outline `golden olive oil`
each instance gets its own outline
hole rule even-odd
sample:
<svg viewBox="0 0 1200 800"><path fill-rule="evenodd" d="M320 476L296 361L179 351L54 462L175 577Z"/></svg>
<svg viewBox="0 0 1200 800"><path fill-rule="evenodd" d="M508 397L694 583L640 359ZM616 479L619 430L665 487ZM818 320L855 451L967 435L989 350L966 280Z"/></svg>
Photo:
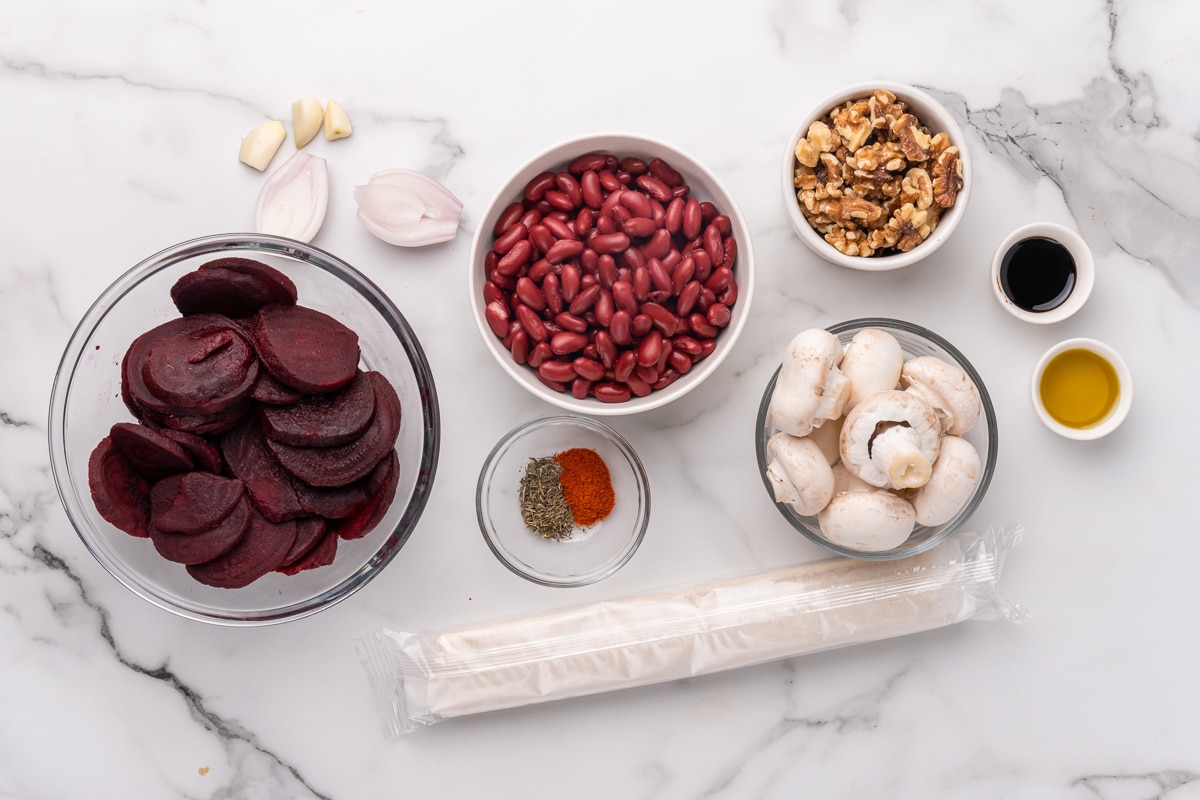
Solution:
<svg viewBox="0 0 1200 800"><path fill-rule="evenodd" d="M1116 371L1110 362L1099 354L1085 348L1072 348L1058 354L1049 361L1042 376L1039 389L1041 402L1051 417L1064 426L1077 429L1087 428L1102 422L1117 404L1121 386Z"/></svg>

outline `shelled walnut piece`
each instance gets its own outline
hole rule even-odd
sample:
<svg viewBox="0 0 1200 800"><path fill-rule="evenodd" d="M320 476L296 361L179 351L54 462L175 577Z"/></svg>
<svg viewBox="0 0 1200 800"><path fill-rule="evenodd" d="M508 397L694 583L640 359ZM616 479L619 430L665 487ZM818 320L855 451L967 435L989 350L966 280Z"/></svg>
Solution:
<svg viewBox="0 0 1200 800"><path fill-rule="evenodd" d="M912 250L932 234L944 210L953 206L964 183L959 151L944 132L931 133L892 92L880 89L866 97L846 102L810 125L807 134L796 143L794 183L798 202L806 219L829 243L846 255L868 257Z"/></svg>

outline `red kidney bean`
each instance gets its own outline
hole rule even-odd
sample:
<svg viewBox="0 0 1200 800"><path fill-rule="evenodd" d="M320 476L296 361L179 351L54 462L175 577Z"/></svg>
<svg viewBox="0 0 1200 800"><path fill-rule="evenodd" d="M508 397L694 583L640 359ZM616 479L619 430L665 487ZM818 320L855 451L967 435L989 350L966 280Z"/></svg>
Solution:
<svg viewBox="0 0 1200 800"><path fill-rule="evenodd" d="M576 373L581 377L589 381L597 381L602 379L607 371L605 366L601 362L585 357L581 356L574 359L571 363Z"/></svg>
<svg viewBox="0 0 1200 800"><path fill-rule="evenodd" d="M520 220L525 211L524 205L520 202L514 202L504 208L499 216L494 226L493 231L494 236L499 237L510 227L515 223Z"/></svg>
<svg viewBox="0 0 1200 800"><path fill-rule="evenodd" d="M485 317L493 332L498 337L502 338L508 335L508 329L509 315L508 308L501 302L489 302L485 307Z"/></svg>
<svg viewBox="0 0 1200 800"><path fill-rule="evenodd" d="M574 380L577 375L571 362L552 360L546 360L537 368L539 375L551 381L564 384Z"/></svg>
<svg viewBox="0 0 1200 800"><path fill-rule="evenodd" d="M509 347L513 360L518 364L525 364L528 358L530 346L530 340L523 328L519 328L511 337Z"/></svg>
<svg viewBox="0 0 1200 800"><path fill-rule="evenodd" d="M706 312L706 317L709 323L717 328L721 328L725 327L729 324L731 317L731 313L729 307L720 302L716 302L709 306Z"/></svg>
<svg viewBox="0 0 1200 800"><path fill-rule="evenodd" d="M632 270L626 266L620 266L617 271L617 280L621 280L627 282L631 282L632 278Z"/></svg>
<svg viewBox="0 0 1200 800"><path fill-rule="evenodd" d="M660 259L664 257L670 250L672 246L671 236L666 230L660 228L655 231L653 235L641 248L644 255L648 258L652 257Z"/></svg>
<svg viewBox="0 0 1200 800"><path fill-rule="evenodd" d="M489 250L484 259L484 272L489 274L494 271L500 257L494 250Z"/></svg>
<svg viewBox="0 0 1200 800"><path fill-rule="evenodd" d="M702 249L698 249L691 252L691 257L695 265L695 277L702 282L708 279L711 273L713 265L712 260L708 253Z"/></svg>
<svg viewBox="0 0 1200 800"><path fill-rule="evenodd" d="M534 310L523 304L518 304L515 310L517 319L533 341L542 342L548 339L549 333L543 321Z"/></svg>
<svg viewBox="0 0 1200 800"><path fill-rule="evenodd" d="M614 344L621 346L626 346L632 343L632 317L628 312L622 309L617 309L613 314L608 327L608 331Z"/></svg>
<svg viewBox="0 0 1200 800"><path fill-rule="evenodd" d="M578 267L572 264L562 264L559 274L563 299L568 304L574 300L579 291L581 276Z"/></svg>
<svg viewBox="0 0 1200 800"><path fill-rule="evenodd" d="M724 304L727 306L731 306L735 304L738 296L738 286L736 280L731 280L727 288L716 295L716 301Z"/></svg>
<svg viewBox="0 0 1200 800"><path fill-rule="evenodd" d="M659 373L656 367L647 367L639 365L634 369L634 376L648 384L654 384L658 379Z"/></svg>
<svg viewBox="0 0 1200 800"><path fill-rule="evenodd" d="M702 214L702 219L705 226L711 223L720 212L714 204L709 201L701 201L700 205Z"/></svg>
<svg viewBox="0 0 1200 800"><path fill-rule="evenodd" d="M584 246L583 242L573 239L559 239L552 244L546 251L546 261L553 265L562 263L580 256L584 250Z"/></svg>
<svg viewBox="0 0 1200 800"><path fill-rule="evenodd" d="M724 241L724 255L722 265L732 269L737 256L737 246L735 238L726 238Z"/></svg>
<svg viewBox="0 0 1200 800"><path fill-rule="evenodd" d="M646 314L640 312L632 316L631 323L631 333L634 338L639 338L646 335L653 328L653 320Z"/></svg>
<svg viewBox="0 0 1200 800"><path fill-rule="evenodd" d="M613 367L614 378L619 382L626 382L638 364L637 352L634 350L625 350L617 359Z"/></svg>
<svg viewBox="0 0 1200 800"><path fill-rule="evenodd" d="M583 272L580 279L581 289L589 288L587 287L599 284L593 269L593 272Z"/></svg>
<svg viewBox="0 0 1200 800"><path fill-rule="evenodd" d="M578 157L571 161L568 167L568 172L578 175L590 170L596 170L603 169L607 162L606 155L597 153L590 153Z"/></svg>
<svg viewBox="0 0 1200 800"><path fill-rule="evenodd" d="M580 400L584 400L589 396L593 382L582 377L578 377L571 383L570 390L573 397Z"/></svg>
<svg viewBox="0 0 1200 800"><path fill-rule="evenodd" d="M695 272L695 262L693 256L681 259L672 272L670 277L671 285L671 289L676 295L680 294L685 286L694 278Z"/></svg>
<svg viewBox="0 0 1200 800"><path fill-rule="evenodd" d="M719 331L717 327L711 324L708 320L705 314L697 313L692 313L688 318L689 327L693 333L702 339L710 339L716 336Z"/></svg>
<svg viewBox="0 0 1200 800"><path fill-rule="evenodd" d="M658 228L665 227L665 209L664 205L656 200L651 200L652 218Z"/></svg>
<svg viewBox="0 0 1200 800"><path fill-rule="evenodd" d="M653 209L650 199L645 195L636 191L623 191L620 195L620 204L634 216L653 220Z"/></svg>
<svg viewBox="0 0 1200 800"><path fill-rule="evenodd" d="M633 217L622 223L622 231L630 237L639 238L645 238L650 236L659 230L652 219L645 217Z"/></svg>
<svg viewBox="0 0 1200 800"><path fill-rule="evenodd" d="M564 311L556 314L554 320L557 325L564 330L582 334L586 333L588 329L588 324L583 318Z"/></svg>
<svg viewBox="0 0 1200 800"><path fill-rule="evenodd" d="M531 179L526 185L524 192L525 199L531 203L536 203L542 200L547 190L554 186L555 182L555 173L551 172L542 172Z"/></svg>
<svg viewBox="0 0 1200 800"><path fill-rule="evenodd" d="M715 293L720 292L727 288L733 280L732 272L728 267L722 266L714 270L704 284L705 288L709 289Z"/></svg>
<svg viewBox="0 0 1200 800"><path fill-rule="evenodd" d="M623 206L619 205L612 209L612 217L614 225L617 229L623 229L624 224L628 221L633 218L633 214Z"/></svg>
<svg viewBox="0 0 1200 800"><path fill-rule="evenodd" d="M575 240L578 238L572 225L555 217L547 217L543 219L542 225L547 228L554 237L559 240Z"/></svg>
<svg viewBox="0 0 1200 800"><path fill-rule="evenodd" d="M699 340L685 334L681 334L672 338L672 343L673 351L677 352L681 352L689 356L699 355L702 349Z"/></svg>
<svg viewBox="0 0 1200 800"><path fill-rule="evenodd" d="M676 350L672 350L668 358L668 364L670 368L676 370L679 374L684 374L689 371L692 365L692 361L687 353Z"/></svg>
<svg viewBox="0 0 1200 800"><path fill-rule="evenodd" d="M712 353L715 349L716 345L715 339L705 339L701 341L701 353L700 358L706 357Z"/></svg>
<svg viewBox="0 0 1200 800"><path fill-rule="evenodd" d="M561 211L573 211L576 206L570 197L563 192L556 189L548 189L544 194L544 201L552 208Z"/></svg>
<svg viewBox="0 0 1200 800"><path fill-rule="evenodd" d="M551 350L548 342L538 342L530 349L526 364L535 369L548 359L552 358L553 354Z"/></svg>
<svg viewBox="0 0 1200 800"><path fill-rule="evenodd" d="M638 303L634 295L632 285L626 281L615 281L612 286L612 299L617 309L624 311L631 316L637 313L638 309Z"/></svg>
<svg viewBox="0 0 1200 800"><path fill-rule="evenodd" d="M518 220L528 228L532 228L532 226L540 223L542 219L542 214L536 209L530 209Z"/></svg>
<svg viewBox="0 0 1200 800"><path fill-rule="evenodd" d="M686 201L682 198L674 197L667 206L665 211L664 226L673 236L679 234L682 228L684 207Z"/></svg>
<svg viewBox="0 0 1200 800"><path fill-rule="evenodd" d="M598 323L604 327L608 327L611 321L611 317L615 310L615 304L611 294L608 290L602 289L592 310Z"/></svg>
<svg viewBox="0 0 1200 800"><path fill-rule="evenodd" d="M586 246L579 258L579 266L586 272L594 272L598 264L599 254L592 248Z"/></svg>
<svg viewBox="0 0 1200 800"><path fill-rule="evenodd" d="M619 182L624 186L629 186L633 179L633 175L627 171L621 169L614 172Z"/></svg>
<svg viewBox="0 0 1200 800"><path fill-rule="evenodd" d="M658 258L652 257L647 259L647 266L653 287L660 291L671 291L672 287L672 275Z"/></svg>
<svg viewBox="0 0 1200 800"><path fill-rule="evenodd" d="M621 255L622 260L631 271L635 272L639 269L644 269L646 265L645 257L637 247L630 247L624 251Z"/></svg>
<svg viewBox="0 0 1200 800"><path fill-rule="evenodd" d="M602 254L617 254L622 252L629 247L630 243L629 237L625 234L620 232L598 235L592 238L590 244L593 249Z"/></svg>
<svg viewBox="0 0 1200 800"><path fill-rule="evenodd" d="M556 392L562 393L567 390L567 384L563 382L554 381L547 378L539 372L535 372L535 377L544 385Z"/></svg>
<svg viewBox="0 0 1200 800"><path fill-rule="evenodd" d="M606 368L611 369L614 364L618 354L617 348L609 332L605 330L598 330L595 334L593 343L596 348L597 354L601 362Z"/></svg>
<svg viewBox="0 0 1200 800"><path fill-rule="evenodd" d="M496 238L493 244L493 249L497 254L501 256L509 252L517 242L527 237L529 233L529 229L522 223L518 221L511 224L500 237Z"/></svg>
<svg viewBox="0 0 1200 800"><path fill-rule="evenodd" d="M724 259L724 250L722 237L720 232L715 224L710 223L705 229L703 234L704 244L704 250L708 253L714 264L720 264Z"/></svg>
<svg viewBox="0 0 1200 800"><path fill-rule="evenodd" d="M608 382L594 384L592 388L592 395L598 400L609 403L620 403L628 401L631 397L631 392L629 388L618 383Z"/></svg>
<svg viewBox="0 0 1200 800"><path fill-rule="evenodd" d="M690 313L696 305L701 293L703 287L698 280L693 280L685 284L679 293L676 303L676 312L681 315L686 315Z"/></svg>
<svg viewBox="0 0 1200 800"><path fill-rule="evenodd" d="M585 312L593 307L603 288L596 283L579 291L574 300L570 302L568 309L570 313L576 316L580 316Z"/></svg>
<svg viewBox="0 0 1200 800"><path fill-rule="evenodd" d="M658 380L652 386L652 390L660 390L667 387L678 379L682 373L672 368L668 368L661 373Z"/></svg>
<svg viewBox="0 0 1200 800"><path fill-rule="evenodd" d="M550 345L553 352L557 355L565 355L579 351L588 344L588 338L586 334L566 331L554 334L550 341Z"/></svg>
<svg viewBox="0 0 1200 800"><path fill-rule="evenodd" d="M650 174L670 187L680 186L683 182L683 176L673 168L662 158L653 158L648 165L648 170Z"/></svg>
<svg viewBox="0 0 1200 800"><path fill-rule="evenodd" d="M506 303L506 294L492 280L487 280L483 287L483 293L485 304L493 302L497 302Z"/></svg>
<svg viewBox="0 0 1200 800"><path fill-rule="evenodd" d="M544 221L529 228L529 234L528 241L532 243L540 253L546 253L555 242L556 238L545 225Z"/></svg>
<svg viewBox="0 0 1200 800"><path fill-rule="evenodd" d="M577 238L581 239L587 236L593 225L594 216L592 210L585 206L579 210L574 221L574 232Z"/></svg>
<svg viewBox="0 0 1200 800"><path fill-rule="evenodd" d="M661 333L657 330L651 330L643 336L637 347L637 363L647 367L656 363L661 352L663 344L663 338Z"/></svg>
<svg viewBox="0 0 1200 800"><path fill-rule="evenodd" d="M573 175L568 171L556 173L555 184L560 192L567 196L570 200L572 205L572 209L579 207L582 203L582 192L579 183Z"/></svg>
<svg viewBox="0 0 1200 800"><path fill-rule="evenodd" d="M580 180L582 198L585 205L590 208L595 209L600 209L604 199L602 189L598 175L596 171L591 170L583 173Z"/></svg>
<svg viewBox="0 0 1200 800"><path fill-rule="evenodd" d="M653 283L650 269L646 266L642 266L632 271L632 283L634 291L634 295L638 302L643 302L647 299ZM639 252L635 249L631 248L627 252Z"/></svg>
<svg viewBox="0 0 1200 800"><path fill-rule="evenodd" d="M639 397L647 396L652 390L651 385L642 380L636 375L630 375L625 382L632 394Z"/></svg>
<svg viewBox="0 0 1200 800"><path fill-rule="evenodd" d="M503 290L510 292L515 289L516 279L514 276L507 276L500 274L498 270L493 269L489 274L488 280Z"/></svg>
<svg viewBox="0 0 1200 800"><path fill-rule="evenodd" d="M601 187L608 192L614 192L623 187L623 185L611 169L604 169L597 172Z"/></svg>
<svg viewBox="0 0 1200 800"><path fill-rule="evenodd" d="M620 165L622 169L634 175L639 175L644 174L647 170L647 163L641 159L633 157L625 157L620 160Z"/></svg>
<svg viewBox="0 0 1200 800"><path fill-rule="evenodd" d="M731 236L732 232L732 225L730 217L724 214L718 214L713 219L711 223L717 227L723 237Z"/></svg>
<svg viewBox="0 0 1200 800"><path fill-rule="evenodd" d="M596 234L589 237L589 241L597 235L608 235L618 232L618 227L611 214L602 214L596 220L594 231Z"/></svg>
<svg viewBox="0 0 1200 800"><path fill-rule="evenodd" d="M681 231L686 240L693 240L700 236L703 229L703 224L702 213L699 201L693 198L686 201L683 213Z"/></svg>
<svg viewBox="0 0 1200 800"><path fill-rule="evenodd" d="M707 311L707 309L712 303L716 302L715 293L710 289L704 287L701 290L697 303L697 307L702 313Z"/></svg>
<svg viewBox="0 0 1200 800"><path fill-rule="evenodd" d="M665 307L657 303L648 302L641 305L641 311L651 318L653 325L666 337L674 336L676 332L677 322L675 314Z"/></svg>
<svg viewBox="0 0 1200 800"><path fill-rule="evenodd" d="M526 305L535 311L543 311L546 307L545 298L540 288L529 277L520 277L517 282L515 291L518 298Z"/></svg>
<svg viewBox="0 0 1200 800"><path fill-rule="evenodd" d="M664 182L658 178L648 174L639 176L635 182L637 186L647 193L646 194L662 203L668 203L673 197L670 187Z"/></svg>
<svg viewBox="0 0 1200 800"><path fill-rule="evenodd" d="M540 259L530 266L526 274L530 279L536 282L542 281L546 275L550 274L553 270L553 266L544 258Z"/></svg>
<svg viewBox="0 0 1200 800"><path fill-rule="evenodd" d="M619 271L615 259L610 255L604 254L599 257L596 272L596 277L599 284L606 289L611 290L613 284L617 281Z"/></svg>
<svg viewBox="0 0 1200 800"><path fill-rule="evenodd" d="M681 251L673 246L668 252L668 253L660 259L665 267L669 270L673 270L682 258Z"/></svg>
<svg viewBox="0 0 1200 800"><path fill-rule="evenodd" d="M514 244L512 248L497 263L496 270L502 275L511 277L515 276L528 264L533 252L533 246L526 238Z"/></svg>

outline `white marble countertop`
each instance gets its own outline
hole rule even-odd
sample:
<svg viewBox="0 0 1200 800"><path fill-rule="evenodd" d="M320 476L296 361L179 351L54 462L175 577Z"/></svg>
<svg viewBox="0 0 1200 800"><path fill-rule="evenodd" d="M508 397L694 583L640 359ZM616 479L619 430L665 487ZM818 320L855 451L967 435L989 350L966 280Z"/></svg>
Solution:
<svg viewBox="0 0 1200 800"><path fill-rule="evenodd" d="M65 0L9 3L0 14L0 93L5 111L0 319L4 372L0 401L0 798L356 798L369 796L727 798L851 797L1181 798L1200 797L1200 708L1197 699L1195 467L1194 399L1200 387L1200 106L1195 101L1200 13L1185 0L983 4L791 3L418 4ZM266 628L231 629L179 619L139 599L106 573L81 544L58 501L48 463L46 417L54 371L73 328L96 295L134 263L172 244L201 235L250 229L261 175L236 162L241 136L303 95L338 99L356 126L350 139L309 145L330 162L334 198L315 244L355 264L393 297L425 345L441 397L442 449L433 495L409 544L378 578L345 602L306 620ZM1029 623L981 622L691 680L452 720L389 743L381 731L353 641L374 628L431 629L692 583L823 556L782 522L755 473L752 431L759 396L788 339L799 329L874 314L930 326L966 352L995 400L1002 440L995 480L972 525L1024 524L1025 540L1009 559L1001 588L1033 613ZM513 424L551 409L513 384L489 358L469 320L463 283L471 232L501 180L534 152L572 135L619 129L662 138L697 156L724 180L749 220L759 272L753 316L735 350L706 385L671 406L611 423L641 448L656 498L647 541L618 575L583 590L553 590L522 581L497 563L479 535L471 500L480 465L494 441ZM951 242L924 263L892 274L843 272L810 255L786 225L777 184L780 155L802 109L841 85L870 79L917 83L946 102L965 129L977 178L967 215ZM1094 250L1099 278L1088 306L1065 323L1032 327L1007 316L991 297L986 271L993 249L1012 228L1041 219L1076 226ZM1127 358L1138 388L1131 416L1115 434L1099 442L1068 442L1041 427L1028 401L1030 371L1045 348L1073 335L1105 339ZM378 242L355 221L352 186L391 166L427 171L465 202L463 229L454 243L411 252Z"/></svg>

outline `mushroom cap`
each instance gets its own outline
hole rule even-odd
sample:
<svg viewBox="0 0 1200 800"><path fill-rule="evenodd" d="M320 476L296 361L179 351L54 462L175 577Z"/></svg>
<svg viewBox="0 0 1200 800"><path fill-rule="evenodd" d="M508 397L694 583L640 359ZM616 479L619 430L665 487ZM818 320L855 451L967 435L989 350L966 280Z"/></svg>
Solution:
<svg viewBox="0 0 1200 800"><path fill-rule="evenodd" d="M982 471L981 460L977 450L970 442L957 436L944 436L938 457L933 464L931 478L912 495L912 502L918 524L929 526L941 525L951 520L967 503L980 482Z"/></svg>
<svg viewBox="0 0 1200 800"><path fill-rule="evenodd" d="M818 427L814 428L808 436L819 446L827 461L832 466L840 461L840 432L846 417L840 415L837 419L827 420Z"/></svg>
<svg viewBox="0 0 1200 800"><path fill-rule="evenodd" d="M899 383L905 357L897 339L886 331L878 328L864 328L854 335L851 341L845 348L845 354L840 367L841 371L851 382L851 393L844 409L848 412L868 397L880 391L896 389Z"/></svg>
<svg viewBox="0 0 1200 800"><path fill-rule="evenodd" d="M840 439L840 450L842 461L850 472L868 483L881 488L912 488L912 484L898 487L890 474L892 465L883 459L884 453L894 450L894 446L875 448L875 443L880 436L891 438L905 438L912 449L918 450L921 457L931 465L937 457L941 436L941 427L934 409L919 396L901 390L887 390L873 395L858 405L845 418Z"/></svg>
<svg viewBox="0 0 1200 800"><path fill-rule="evenodd" d="M850 391L849 383L838 368L844 354L840 339L825 329L811 328L802 331L793 338L784 357L768 409L768 418L774 427L796 436L805 436L826 420L840 418Z"/></svg>
<svg viewBox="0 0 1200 800"><path fill-rule="evenodd" d="M844 547L871 552L885 551L901 545L911 534L915 526L915 511L908 501L888 491L876 489L872 491L848 492L836 495L820 513L818 519L821 531L828 540Z"/></svg>
<svg viewBox="0 0 1200 800"><path fill-rule="evenodd" d="M832 469L817 443L807 437L796 437L784 432L775 433L768 441L767 450L771 457L767 470L767 476L771 484L776 501L786 503L802 516L811 516L819 512L829 501L833 495L834 479Z"/></svg>
<svg viewBox="0 0 1200 800"><path fill-rule="evenodd" d="M919 396L935 409L945 433L959 436L971 430L977 422L982 413L982 402L978 388L963 369L935 356L921 356L909 360L904 364L901 374L901 384L905 390Z"/></svg>
<svg viewBox="0 0 1200 800"><path fill-rule="evenodd" d="M832 467L834 482L834 495L850 492L874 491L878 488L866 482L848 470L840 461Z"/></svg>

